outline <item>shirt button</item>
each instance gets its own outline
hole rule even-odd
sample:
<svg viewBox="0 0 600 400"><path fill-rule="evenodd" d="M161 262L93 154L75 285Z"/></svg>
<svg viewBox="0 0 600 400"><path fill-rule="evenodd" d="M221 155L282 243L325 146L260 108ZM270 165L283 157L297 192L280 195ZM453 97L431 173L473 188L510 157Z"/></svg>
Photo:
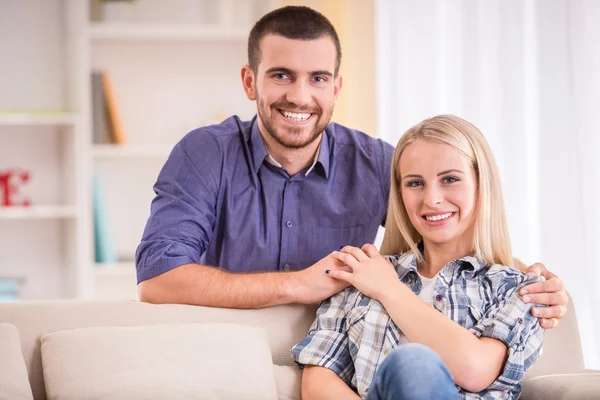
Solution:
<svg viewBox="0 0 600 400"><path fill-rule="evenodd" d="M285 264L283 268L285 271L289 271L291 268L292 267L288 264Z"/></svg>
<svg viewBox="0 0 600 400"><path fill-rule="evenodd" d="M437 302L438 301L439 302L443 300L443 296L441 294L437 294L435 298Z"/></svg>
<svg viewBox="0 0 600 400"><path fill-rule="evenodd" d="M294 225L292 223L291 221L287 221L286 224L287 227L290 228Z"/></svg>
<svg viewBox="0 0 600 400"><path fill-rule="evenodd" d="M524 320L523 322L523 318L518 318L518 322L519 324L523 324Z"/></svg>

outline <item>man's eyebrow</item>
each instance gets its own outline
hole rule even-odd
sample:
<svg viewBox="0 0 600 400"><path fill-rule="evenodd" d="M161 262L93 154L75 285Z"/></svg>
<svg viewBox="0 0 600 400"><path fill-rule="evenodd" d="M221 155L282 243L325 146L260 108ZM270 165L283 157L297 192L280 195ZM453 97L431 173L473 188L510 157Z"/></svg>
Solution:
<svg viewBox="0 0 600 400"><path fill-rule="evenodd" d="M265 71L265 74L269 74L274 72L283 73L284 73L291 76L295 76L297 74L296 73L288 68L282 67L272 67Z"/></svg>
<svg viewBox="0 0 600 400"><path fill-rule="evenodd" d="M314 76L318 75L331 76L329 77L333 76L333 73L329 71L325 70L321 70L319 71L315 71L311 72L311 75Z"/></svg>
<svg viewBox="0 0 600 400"><path fill-rule="evenodd" d="M269 74L274 72L283 73L292 76L296 76L297 74L296 72L288 68L282 67L273 67L266 70L265 74ZM319 75L332 77L333 73L329 71L325 70L319 70L315 71L311 71L310 74L311 76L315 76Z"/></svg>

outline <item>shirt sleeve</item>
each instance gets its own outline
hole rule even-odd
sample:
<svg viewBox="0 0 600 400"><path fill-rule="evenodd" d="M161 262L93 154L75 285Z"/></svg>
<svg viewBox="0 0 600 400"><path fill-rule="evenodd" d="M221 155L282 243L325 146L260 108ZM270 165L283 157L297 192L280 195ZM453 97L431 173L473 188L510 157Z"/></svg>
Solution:
<svg viewBox="0 0 600 400"><path fill-rule="evenodd" d="M354 366L349 349L349 342L346 330L346 317L345 306L347 299L347 289L323 301L317 311L316 317L306 337L292 348L292 357L301 369L306 365L313 365L325 367L333 371L347 384L351 387L351 381L354 374Z"/></svg>
<svg viewBox="0 0 600 400"><path fill-rule="evenodd" d="M385 216L381 224L381 226L385 227L385 223L387 216L387 212L390 188L391 184L391 174L392 162L394 151L394 147L388 143L380 139L380 147L381 155L379 158L382 163L380 167L380 174L382 182L381 183L384 209L384 214Z"/></svg>
<svg viewBox="0 0 600 400"><path fill-rule="evenodd" d="M221 163L221 152L214 136L209 131L193 131L177 144L160 172L154 187L156 197L152 200L150 215L143 234L141 242L136 251L136 266L138 283L182 265L199 262L209 243L215 225L220 173ZM194 155L192 160L189 154Z"/></svg>
<svg viewBox="0 0 600 400"><path fill-rule="evenodd" d="M520 299L519 290L529 284L543 280L543 277L533 276L527 276L517 271L503 266L504 271L493 273L503 277L499 278L494 302L486 311L477 324L469 330L478 337L489 337L502 341L508 348L508 357L501 374L486 390L512 391L520 382L533 363L542 353L544 331L538 318L533 316L530 311L534 304L526 304Z"/></svg>

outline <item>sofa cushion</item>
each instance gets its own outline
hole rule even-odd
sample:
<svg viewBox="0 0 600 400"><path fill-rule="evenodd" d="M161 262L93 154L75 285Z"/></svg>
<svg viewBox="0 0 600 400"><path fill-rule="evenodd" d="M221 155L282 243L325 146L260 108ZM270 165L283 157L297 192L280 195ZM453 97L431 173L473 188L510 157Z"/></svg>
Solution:
<svg viewBox="0 0 600 400"><path fill-rule="evenodd" d="M13 324L2 323L0 326L0 400L32 400L33 396L29 382L25 362L22 355L19 334L17 329Z"/></svg>
<svg viewBox="0 0 600 400"><path fill-rule="evenodd" d="M548 375L525 379L522 383L522 395L521 400L591 400L600 398L600 372L595 373L559 374Z"/></svg>
<svg viewBox="0 0 600 400"><path fill-rule="evenodd" d="M177 324L130 327L106 327L86 328L48 333L41 337L42 364L47 396L51 400L70 400L90 398L99 400L110 399L250 399L264 400L277 398L271 353L266 335L262 328L233 324L208 323L204 324Z"/></svg>
<svg viewBox="0 0 600 400"><path fill-rule="evenodd" d="M274 371L279 400L301 400L301 380L302 374L300 369L296 366L284 366L274 365Z"/></svg>

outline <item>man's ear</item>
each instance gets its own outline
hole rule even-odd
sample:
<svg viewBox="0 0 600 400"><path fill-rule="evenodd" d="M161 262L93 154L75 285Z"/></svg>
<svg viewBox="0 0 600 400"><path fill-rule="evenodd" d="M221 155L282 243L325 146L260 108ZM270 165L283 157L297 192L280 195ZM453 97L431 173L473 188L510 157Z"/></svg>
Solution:
<svg viewBox="0 0 600 400"><path fill-rule="evenodd" d="M248 99L252 101L256 100L256 79L253 71L249 65L244 65L241 70L241 75L243 87L245 92Z"/></svg>
<svg viewBox="0 0 600 400"><path fill-rule="evenodd" d="M343 83L343 79L341 75L339 73L334 79L334 101L337 101L337 99Z"/></svg>

